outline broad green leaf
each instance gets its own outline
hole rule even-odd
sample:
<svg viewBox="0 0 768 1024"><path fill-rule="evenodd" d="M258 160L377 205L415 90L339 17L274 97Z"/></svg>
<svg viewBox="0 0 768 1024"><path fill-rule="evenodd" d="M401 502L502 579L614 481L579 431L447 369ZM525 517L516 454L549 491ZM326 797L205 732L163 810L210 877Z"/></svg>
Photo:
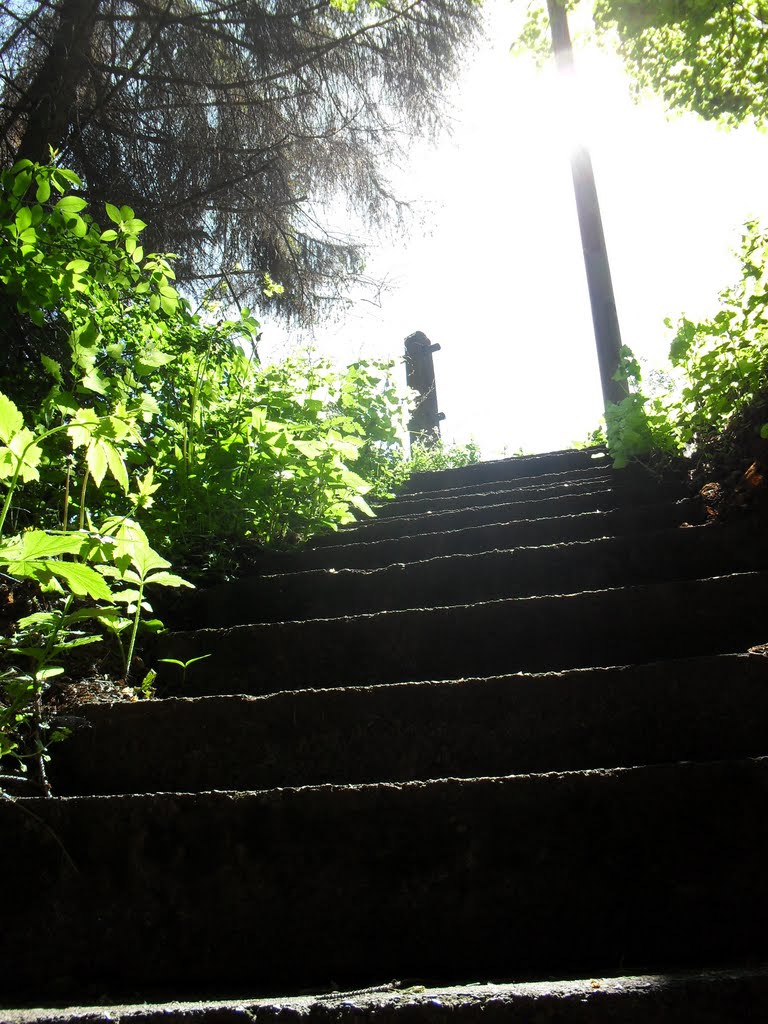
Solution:
<svg viewBox="0 0 768 1024"><path fill-rule="evenodd" d="M22 482L39 481L38 466L42 457L42 450L34 439L34 435L24 427L12 436L5 451L0 450L0 478L11 477L18 471Z"/></svg>
<svg viewBox="0 0 768 1024"><path fill-rule="evenodd" d="M118 618L120 613L118 608L106 606L108 607L89 607L78 610L63 617L62 623L65 627L79 622L94 620L101 622L108 619Z"/></svg>
<svg viewBox="0 0 768 1024"><path fill-rule="evenodd" d="M115 532L114 561L119 565L124 559L136 570L141 580L145 580L150 572L157 569L164 569L169 568L171 564L151 548L147 537L142 528L134 520L124 519Z"/></svg>
<svg viewBox="0 0 768 1024"><path fill-rule="evenodd" d="M102 396L107 394L106 384L102 376L94 369L92 369L81 378L79 383L80 387Z"/></svg>
<svg viewBox="0 0 768 1024"><path fill-rule="evenodd" d="M118 450L112 445L107 442L102 442L105 452L110 473L122 489L124 493L128 493L129 487L129 480L125 463Z"/></svg>
<svg viewBox="0 0 768 1024"><path fill-rule="evenodd" d="M95 570L89 566L72 562L51 561L47 563L47 567L51 573L63 579L75 595L83 597L88 597L94 600L104 600L112 602L114 597L104 578Z"/></svg>
<svg viewBox="0 0 768 1024"><path fill-rule="evenodd" d="M21 413L13 402L4 394L0 391L0 439L7 444L12 436L20 430L23 426L23 418Z"/></svg>
<svg viewBox="0 0 768 1024"><path fill-rule="evenodd" d="M105 203L105 210L110 220L117 224L121 223L123 218L122 217L119 209L111 203ZM116 231L113 237L117 237Z"/></svg>
<svg viewBox="0 0 768 1024"><path fill-rule="evenodd" d="M146 580L147 585L151 584L155 584L172 587L184 587L193 588L193 585L178 575L163 571L149 575Z"/></svg>
<svg viewBox="0 0 768 1024"><path fill-rule="evenodd" d="M77 274L83 274L89 269L90 265L89 261L82 259L73 259L66 265L65 269L72 271Z"/></svg>
<svg viewBox="0 0 768 1024"><path fill-rule="evenodd" d="M51 193L51 187L50 182L46 179L39 179L36 194L36 199L38 203L44 203L49 200Z"/></svg>
<svg viewBox="0 0 768 1024"><path fill-rule="evenodd" d="M50 665L39 669L35 672L35 676L38 681L46 681L49 679L54 678L63 674L65 670L62 666L54 666ZM95 637L93 638L89 638L88 643L99 639ZM73 644L68 644L67 647L76 646Z"/></svg>
<svg viewBox="0 0 768 1024"><path fill-rule="evenodd" d="M142 352L136 359L136 371L138 375L142 376L151 372L156 369L174 362L175 356L164 352L158 349L149 349Z"/></svg>
<svg viewBox="0 0 768 1024"><path fill-rule="evenodd" d="M316 458L325 451L326 446L318 441L309 441L293 440L293 447L301 454L311 459Z"/></svg>
<svg viewBox="0 0 768 1024"><path fill-rule="evenodd" d="M96 486L100 488L108 467L108 463L105 444L101 441L96 440L88 446L86 453L86 462L91 476Z"/></svg>
<svg viewBox="0 0 768 1024"><path fill-rule="evenodd" d="M15 223L17 229L20 234L32 225L32 215L31 210L27 207L23 207L16 212Z"/></svg>
<svg viewBox="0 0 768 1024"><path fill-rule="evenodd" d="M41 355L41 362L45 370L53 376L56 381L63 384L63 377L61 365L55 360L45 355Z"/></svg>
<svg viewBox="0 0 768 1024"><path fill-rule="evenodd" d="M63 554L79 554L82 550L85 538L83 534L50 532L39 530L32 530L19 535L0 545L0 561L7 562L17 562L50 558Z"/></svg>
<svg viewBox="0 0 768 1024"><path fill-rule="evenodd" d="M21 197L25 194L33 180L33 175L31 170L23 170L16 175L12 189L12 194L17 197Z"/></svg>
<svg viewBox="0 0 768 1024"><path fill-rule="evenodd" d="M87 206L86 201L78 196L69 195L61 198L55 205L55 209L59 211L63 215L68 218L78 214Z"/></svg>
<svg viewBox="0 0 768 1024"><path fill-rule="evenodd" d="M370 507L361 494L357 493L354 493L349 496L349 502L369 517L375 517L375 513Z"/></svg>
<svg viewBox="0 0 768 1024"><path fill-rule="evenodd" d="M94 411L90 409L80 408L74 415L74 419L67 428L67 433L74 449L89 444L94 434L99 421L98 417Z"/></svg>

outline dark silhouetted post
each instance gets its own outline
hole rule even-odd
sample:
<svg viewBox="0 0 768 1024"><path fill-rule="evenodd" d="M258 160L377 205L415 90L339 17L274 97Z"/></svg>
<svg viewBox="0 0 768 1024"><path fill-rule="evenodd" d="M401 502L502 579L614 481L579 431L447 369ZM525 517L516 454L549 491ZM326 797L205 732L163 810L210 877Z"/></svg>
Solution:
<svg viewBox="0 0 768 1024"><path fill-rule="evenodd" d="M406 377L408 386L419 393L420 397L414 407L409 425L410 440L411 446L417 441L428 444L433 444L439 439L440 431L439 424L445 417L438 410L434 369L432 353L440 350L440 344L432 344L423 332L418 331L405 339L405 353Z"/></svg>
<svg viewBox="0 0 768 1024"><path fill-rule="evenodd" d="M618 403L629 393L626 378L614 379L621 367L621 339L610 270L591 158L585 144L577 138L571 158L573 182L584 256L604 403ZM553 49L558 68L564 72L573 72L573 54L566 12L561 0L547 0Z"/></svg>

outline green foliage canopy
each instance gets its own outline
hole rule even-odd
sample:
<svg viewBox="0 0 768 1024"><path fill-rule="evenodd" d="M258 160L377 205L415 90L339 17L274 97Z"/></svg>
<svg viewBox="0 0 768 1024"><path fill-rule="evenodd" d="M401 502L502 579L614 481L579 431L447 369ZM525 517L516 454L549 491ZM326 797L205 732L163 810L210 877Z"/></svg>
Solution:
<svg viewBox="0 0 768 1024"><path fill-rule="evenodd" d="M592 0L592 19L596 35L616 44L639 93L649 90L660 96L671 110L692 110L704 118L732 126L750 120L763 125L768 118L768 8L758 0ZM516 50L532 52L542 60L549 52L547 8L536 0L530 7ZM565 3L567 8L578 7L579 0Z"/></svg>
<svg viewBox="0 0 768 1024"><path fill-rule="evenodd" d="M595 23L601 31L615 30L619 40L619 50L640 90L649 89L661 96L671 109L690 109L707 119L735 125L749 119L764 124L768 116L768 8L758 0L631 0L595 0Z"/></svg>

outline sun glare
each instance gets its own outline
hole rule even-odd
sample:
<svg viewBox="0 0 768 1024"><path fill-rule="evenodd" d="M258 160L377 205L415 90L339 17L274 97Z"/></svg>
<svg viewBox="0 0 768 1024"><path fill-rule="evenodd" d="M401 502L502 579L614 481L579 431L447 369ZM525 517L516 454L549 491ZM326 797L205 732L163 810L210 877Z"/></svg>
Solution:
<svg viewBox="0 0 768 1024"><path fill-rule="evenodd" d="M319 348L345 360L361 355L400 356L404 337L420 329L442 348L435 358L439 406L446 415L444 434L463 442L474 435L487 458L506 450L542 451L566 446L598 425L602 408L589 304L570 173L569 148L574 141L586 141L593 158L623 340L655 366L663 361L669 342L664 317L706 314L736 270L729 253L737 241L741 223L752 215L768 220L768 139L749 128L727 134L689 115L669 122L653 97L636 106L618 56L576 44L576 82L562 82L552 66L537 70L532 61L510 57L515 5L489 0L489 45L468 68L455 94L455 132L438 147L414 146L407 174L393 183L424 215L424 227L372 251L368 271L394 285L377 303L357 302L343 321L314 335Z"/></svg>

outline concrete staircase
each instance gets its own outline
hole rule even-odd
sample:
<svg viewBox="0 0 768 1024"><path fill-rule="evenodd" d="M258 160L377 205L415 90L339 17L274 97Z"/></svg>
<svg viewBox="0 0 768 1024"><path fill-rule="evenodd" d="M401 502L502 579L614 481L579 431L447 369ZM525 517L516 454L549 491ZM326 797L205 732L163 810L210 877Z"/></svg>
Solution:
<svg viewBox="0 0 768 1024"><path fill-rule="evenodd" d="M600 451L584 451L513 459L420 476L373 520L289 556L265 558L263 576L212 590L199 599L188 629L165 637L160 655L190 666L164 665L164 701L87 707L88 724L58 749L50 770L57 798L0 803L0 866L3 884L0 977L0 1021L118 1020L159 1021L393 1020L589 1024L602 1021L727 1024L768 1020L768 657L747 651L767 641L768 548L758 521L706 526L681 477L612 470Z"/></svg>

